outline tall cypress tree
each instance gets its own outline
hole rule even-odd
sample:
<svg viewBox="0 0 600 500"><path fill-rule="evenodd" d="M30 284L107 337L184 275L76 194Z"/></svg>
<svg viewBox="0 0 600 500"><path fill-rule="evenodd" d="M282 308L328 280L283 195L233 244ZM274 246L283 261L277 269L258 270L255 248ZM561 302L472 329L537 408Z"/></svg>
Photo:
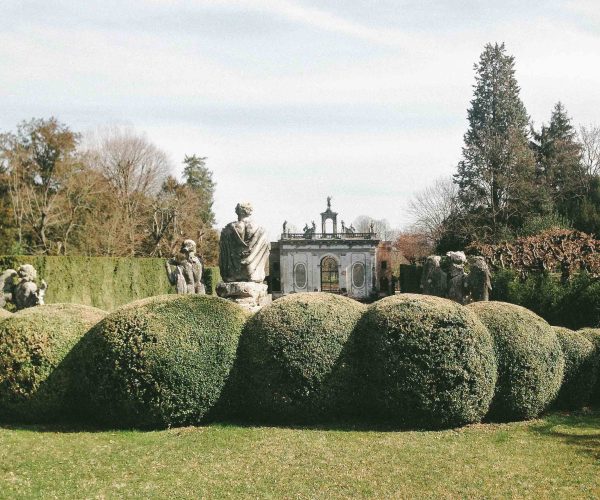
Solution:
<svg viewBox="0 0 600 500"><path fill-rule="evenodd" d="M468 113L469 128L464 137L464 145L455 180L459 187L459 204L471 223L469 229L475 238L486 240L497 240L519 228L528 212L534 208L537 202L533 187L535 164L533 155L529 145L529 119L524 105L520 98L520 89L515 77L514 58L506 53L504 44L486 44L478 62L474 67L476 73L473 98Z"/></svg>

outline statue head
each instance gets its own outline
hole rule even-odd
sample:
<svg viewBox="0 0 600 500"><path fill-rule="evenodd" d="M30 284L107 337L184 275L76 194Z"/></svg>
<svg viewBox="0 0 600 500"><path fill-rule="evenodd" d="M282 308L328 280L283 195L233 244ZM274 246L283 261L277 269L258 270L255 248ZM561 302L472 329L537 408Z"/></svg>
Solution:
<svg viewBox="0 0 600 500"><path fill-rule="evenodd" d="M18 275L21 280L34 282L37 278L37 273L34 267L30 264L23 264L18 269Z"/></svg>
<svg viewBox="0 0 600 500"><path fill-rule="evenodd" d="M463 265L466 261L466 257L463 251L450 251L446 253L446 256L450 259L453 264L458 265Z"/></svg>
<svg viewBox="0 0 600 500"><path fill-rule="evenodd" d="M426 263L434 267L440 267L441 263L441 256L435 255L431 255L426 258Z"/></svg>
<svg viewBox="0 0 600 500"><path fill-rule="evenodd" d="M474 256L469 259L470 263L471 266L478 269L483 271L487 271L488 267L485 258L481 256Z"/></svg>
<svg viewBox="0 0 600 500"><path fill-rule="evenodd" d="M185 255L188 255L196 252L196 242L190 239L187 239L183 241L183 242L180 249L180 252Z"/></svg>
<svg viewBox="0 0 600 500"><path fill-rule="evenodd" d="M249 202L244 202L246 203L238 203L236 206L235 211L238 216L238 220L241 220L251 215L253 211L253 207L252 206Z"/></svg>

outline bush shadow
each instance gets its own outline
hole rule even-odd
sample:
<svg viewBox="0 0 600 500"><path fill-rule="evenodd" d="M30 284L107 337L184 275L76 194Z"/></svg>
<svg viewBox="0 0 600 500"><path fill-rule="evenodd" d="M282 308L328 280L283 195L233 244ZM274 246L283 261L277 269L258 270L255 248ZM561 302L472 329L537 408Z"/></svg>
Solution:
<svg viewBox="0 0 600 500"><path fill-rule="evenodd" d="M584 455L591 456L596 460L600 460L600 409L593 410L585 410L577 412L560 412L549 414L539 423L535 423L530 426L530 431L541 436L558 439L567 444L575 447L577 452Z"/></svg>

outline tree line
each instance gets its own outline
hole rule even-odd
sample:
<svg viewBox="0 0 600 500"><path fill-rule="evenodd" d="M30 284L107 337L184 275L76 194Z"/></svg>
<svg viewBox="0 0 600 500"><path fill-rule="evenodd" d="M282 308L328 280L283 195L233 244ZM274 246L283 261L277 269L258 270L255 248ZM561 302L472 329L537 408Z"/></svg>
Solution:
<svg viewBox="0 0 600 500"><path fill-rule="evenodd" d="M537 127L532 122L520 97L520 89L515 74L515 58L506 52L505 44L486 44L475 69L474 93L468 111L468 129L464 136L462 155L452 179L437 180L433 185L415 196L410 205L415 224L414 231L425 235L429 245L439 252L463 248L472 242L495 243L537 233L550 228L572 228L596 235L600 235L600 127L592 126L575 128L563 103L557 102L552 110L549 122Z"/></svg>
<svg viewBox="0 0 600 500"><path fill-rule="evenodd" d="M54 118L23 121L14 130L0 134L0 254L86 255L91 256L159 256L172 255L185 237L195 239L207 263L213 265L217 260L218 234L214 229L215 217L213 210L215 183L203 157L195 155L185 156L182 182L171 174L172 166L166 154L143 135L127 127L112 127L84 136Z"/></svg>

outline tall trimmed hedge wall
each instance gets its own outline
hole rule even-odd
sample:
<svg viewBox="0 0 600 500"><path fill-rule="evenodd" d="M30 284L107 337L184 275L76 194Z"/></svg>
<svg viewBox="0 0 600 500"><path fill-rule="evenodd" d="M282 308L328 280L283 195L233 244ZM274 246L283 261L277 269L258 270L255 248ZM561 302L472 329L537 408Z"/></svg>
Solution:
<svg viewBox="0 0 600 500"><path fill-rule="evenodd" d="M74 303L93 306L108 311L135 300L152 296L174 293L174 288L170 285L165 270L164 258L131 258L56 256L0 256L0 271L10 268L16 269L23 264L32 264L38 272L38 279L45 279L49 286L45 299L46 303ZM216 285L220 279L219 270L211 267L205 269L204 277L207 293L214 294Z"/></svg>

